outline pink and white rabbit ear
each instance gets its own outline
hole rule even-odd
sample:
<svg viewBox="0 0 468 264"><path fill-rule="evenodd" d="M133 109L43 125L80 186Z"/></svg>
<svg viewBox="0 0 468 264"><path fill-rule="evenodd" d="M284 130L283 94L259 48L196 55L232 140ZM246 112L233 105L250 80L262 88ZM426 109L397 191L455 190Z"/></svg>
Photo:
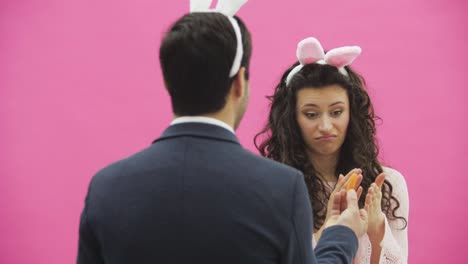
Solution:
<svg viewBox="0 0 468 264"><path fill-rule="evenodd" d="M248 0L218 0L217 6L216 7L216 11L222 13L227 16L234 16L239 10Z"/></svg>
<svg viewBox="0 0 468 264"><path fill-rule="evenodd" d="M315 38L311 37L303 40L298 43L297 48L296 54L299 61L302 65L311 64L323 59L325 54L322 46L318 40Z"/></svg>
<svg viewBox="0 0 468 264"><path fill-rule="evenodd" d="M327 64L339 68L341 68L351 64L361 53L362 51L360 47L356 46L346 46L348 47L344 47L333 49L328 52L325 55L324 59Z"/></svg>
<svg viewBox="0 0 468 264"><path fill-rule="evenodd" d="M190 11L191 13L196 12L206 12L210 10L210 7L212 3L212 0L190 0Z"/></svg>

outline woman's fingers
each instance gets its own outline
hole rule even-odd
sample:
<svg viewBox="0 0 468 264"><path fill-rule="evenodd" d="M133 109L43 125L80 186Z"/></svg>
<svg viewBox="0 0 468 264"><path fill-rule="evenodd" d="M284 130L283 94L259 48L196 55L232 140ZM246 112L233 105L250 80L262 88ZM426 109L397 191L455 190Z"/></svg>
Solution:
<svg viewBox="0 0 468 264"><path fill-rule="evenodd" d="M358 174L357 176L355 188L353 188L357 191L363 179L363 175L362 174Z"/></svg>
<svg viewBox="0 0 468 264"><path fill-rule="evenodd" d="M338 178L337 184L336 185L333 191L333 193L334 193L342 189L342 187L346 181L345 175L344 177L341 173Z"/></svg>
<svg viewBox="0 0 468 264"><path fill-rule="evenodd" d="M357 191L357 196L358 200L359 200L363 192L363 189L360 185Z"/></svg>
<svg viewBox="0 0 468 264"><path fill-rule="evenodd" d="M371 205L373 198L373 187L370 187L367 193L365 201L365 207L369 208Z"/></svg>
<svg viewBox="0 0 468 264"><path fill-rule="evenodd" d="M357 168L356 169L352 169L344 178L345 181L344 182L342 186L341 184L341 189L350 190L350 189L354 189L357 191L360 184L362 180L362 174L361 176L362 170Z"/></svg>
<svg viewBox="0 0 468 264"><path fill-rule="evenodd" d="M352 174L346 187L346 191L353 189L355 189L357 185L357 183L358 175L356 174Z"/></svg>
<svg viewBox="0 0 468 264"><path fill-rule="evenodd" d="M376 178L375 182L379 188L381 188L384 182L385 178L385 174L384 173L380 173L382 174L379 174Z"/></svg>
<svg viewBox="0 0 468 264"><path fill-rule="evenodd" d="M349 177L353 174L362 174L362 170L358 168L354 168L356 169L351 169L353 170L349 171L345 178L349 179Z"/></svg>
<svg viewBox="0 0 468 264"><path fill-rule="evenodd" d="M354 188L357 192L358 187L360 184L362 180L362 176L361 174L363 170L356 168L354 169L353 169L344 176L345 175L340 174L338 178L337 183L332 193L334 193L336 192L347 188L349 184L349 182L354 174L361 175L360 177L358 177Z"/></svg>

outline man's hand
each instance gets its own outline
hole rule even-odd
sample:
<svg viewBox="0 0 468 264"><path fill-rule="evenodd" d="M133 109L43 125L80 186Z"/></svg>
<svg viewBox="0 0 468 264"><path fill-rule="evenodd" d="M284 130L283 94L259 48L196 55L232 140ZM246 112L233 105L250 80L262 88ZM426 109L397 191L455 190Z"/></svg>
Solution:
<svg viewBox="0 0 468 264"><path fill-rule="evenodd" d="M373 197L370 195L366 197L366 203L364 209L359 209L358 204L357 192L353 189L348 191L342 190L333 194L333 202L328 221L324 225L328 227L335 225L343 225L348 227L352 229L355 233L358 238L365 234L368 228L368 213L369 205Z"/></svg>

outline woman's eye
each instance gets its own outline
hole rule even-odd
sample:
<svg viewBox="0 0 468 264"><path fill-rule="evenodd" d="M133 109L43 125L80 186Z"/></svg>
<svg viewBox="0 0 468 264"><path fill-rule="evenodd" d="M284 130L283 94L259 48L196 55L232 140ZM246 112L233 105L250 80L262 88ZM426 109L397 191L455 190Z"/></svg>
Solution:
<svg viewBox="0 0 468 264"><path fill-rule="evenodd" d="M333 111L332 114L334 116L338 116L342 114L344 112L341 110L337 110L339 111Z"/></svg>
<svg viewBox="0 0 468 264"><path fill-rule="evenodd" d="M311 119L314 118L315 118L319 115L316 113L305 113L306 116Z"/></svg>

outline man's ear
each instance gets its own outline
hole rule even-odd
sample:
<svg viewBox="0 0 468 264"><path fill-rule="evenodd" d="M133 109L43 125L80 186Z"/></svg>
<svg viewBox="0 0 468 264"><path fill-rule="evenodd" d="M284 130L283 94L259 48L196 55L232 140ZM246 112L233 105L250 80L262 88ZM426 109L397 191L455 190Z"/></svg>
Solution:
<svg viewBox="0 0 468 264"><path fill-rule="evenodd" d="M245 77L246 69L245 67L241 67L238 72L232 84L232 88L235 96L241 98L245 96L246 90L246 81Z"/></svg>

